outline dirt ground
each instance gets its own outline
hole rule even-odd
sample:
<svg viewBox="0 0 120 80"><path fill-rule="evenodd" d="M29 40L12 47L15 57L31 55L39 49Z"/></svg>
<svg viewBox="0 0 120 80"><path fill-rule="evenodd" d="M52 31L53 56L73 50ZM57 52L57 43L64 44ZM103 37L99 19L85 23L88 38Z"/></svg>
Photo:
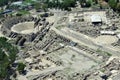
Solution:
<svg viewBox="0 0 120 80"><path fill-rule="evenodd" d="M34 22L25 22L23 23L19 23L15 25L10 29L14 32L15 32L23 34L29 34L33 32L34 32Z"/></svg>
<svg viewBox="0 0 120 80"><path fill-rule="evenodd" d="M110 44L118 41L118 38L115 36L105 35L104 35L97 37L95 40L95 41L100 43L103 44Z"/></svg>

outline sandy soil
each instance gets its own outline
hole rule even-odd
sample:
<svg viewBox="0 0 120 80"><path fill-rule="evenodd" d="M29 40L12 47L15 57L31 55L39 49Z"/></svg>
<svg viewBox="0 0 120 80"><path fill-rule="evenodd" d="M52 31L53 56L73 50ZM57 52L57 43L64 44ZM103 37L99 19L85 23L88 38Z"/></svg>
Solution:
<svg viewBox="0 0 120 80"><path fill-rule="evenodd" d="M76 72L76 71L80 71L81 73L89 69L94 65L95 67L97 64L97 63L93 61L93 60L88 57L84 55L83 54L85 53L81 52L82 51L77 48L75 48L67 46L67 47L60 51L53 53L56 54L60 54L59 57L62 61L64 65L64 66L68 68L68 67L72 70L69 70L69 73ZM74 54L74 58L73 56Z"/></svg>
<svg viewBox="0 0 120 80"><path fill-rule="evenodd" d="M47 17L46 20L51 23L53 23L55 21L55 17L53 16L49 17Z"/></svg>
<svg viewBox="0 0 120 80"><path fill-rule="evenodd" d="M26 58L25 61L30 62L32 63L32 59L30 58Z"/></svg>
<svg viewBox="0 0 120 80"><path fill-rule="evenodd" d="M34 22L25 22L23 23L19 23L15 25L11 28L11 31L23 34L29 34L34 32Z"/></svg>
<svg viewBox="0 0 120 80"><path fill-rule="evenodd" d="M104 44L110 44L118 41L118 38L115 36L105 35L103 35L98 37L94 40L97 42Z"/></svg>

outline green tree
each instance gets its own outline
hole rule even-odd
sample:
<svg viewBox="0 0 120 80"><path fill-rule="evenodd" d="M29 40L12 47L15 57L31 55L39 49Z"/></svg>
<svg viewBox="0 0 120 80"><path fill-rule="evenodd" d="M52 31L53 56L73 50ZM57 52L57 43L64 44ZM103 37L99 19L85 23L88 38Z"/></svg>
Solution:
<svg viewBox="0 0 120 80"><path fill-rule="evenodd" d="M77 0L46 0L45 3L46 4L47 4L49 8L58 8L66 10L70 10L70 7L75 7L76 1Z"/></svg>
<svg viewBox="0 0 120 80"><path fill-rule="evenodd" d="M18 63L17 71L18 69L19 73L22 73L23 72L25 67L26 67L26 65L22 63Z"/></svg>
<svg viewBox="0 0 120 80"><path fill-rule="evenodd" d="M3 37L0 37L0 79L4 80L3 79L7 76L10 75L8 73L10 67L11 69L11 66L10 65L14 62L16 57L16 53L18 52L18 49L14 46L8 42L7 38Z"/></svg>
<svg viewBox="0 0 120 80"><path fill-rule="evenodd" d="M118 0L109 0L108 2L110 7L114 10L116 9L117 1Z"/></svg>
<svg viewBox="0 0 120 80"><path fill-rule="evenodd" d="M64 4L62 6L65 10L69 10L71 6L72 7L75 7L76 1L74 0L64 0L62 4Z"/></svg>
<svg viewBox="0 0 120 80"><path fill-rule="evenodd" d="M89 0L87 1L86 2L86 7L90 7L92 3L92 2L93 1Z"/></svg>
<svg viewBox="0 0 120 80"><path fill-rule="evenodd" d="M41 8L41 4L39 3L34 3L35 9L38 10Z"/></svg>
<svg viewBox="0 0 120 80"><path fill-rule="evenodd" d="M120 12L120 3L118 3L116 7L116 10Z"/></svg>
<svg viewBox="0 0 120 80"><path fill-rule="evenodd" d="M45 12L47 10L48 6L47 4L42 4L42 8Z"/></svg>

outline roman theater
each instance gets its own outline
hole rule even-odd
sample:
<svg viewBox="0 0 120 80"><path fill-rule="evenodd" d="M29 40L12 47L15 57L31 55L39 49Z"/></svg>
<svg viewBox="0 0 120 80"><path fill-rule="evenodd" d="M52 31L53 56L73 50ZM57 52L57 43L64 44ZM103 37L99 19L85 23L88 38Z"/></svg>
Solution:
<svg viewBox="0 0 120 80"><path fill-rule="evenodd" d="M5 19L2 24L1 29L2 34L8 38L12 39L13 40L12 44L17 45L20 49L19 53L18 54L17 60L21 60L25 63L28 74L24 76L20 75L19 77L21 80L21 76L25 78L25 79L32 80L36 79L37 80L67 80L67 77L72 77L72 80L77 80L79 79L84 80L84 79L87 74L91 77L95 71L95 68L98 68L102 66L102 69L107 68L106 65L106 61L112 56L120 55L118 54L120 49L120 30L119 23L116 19L112 18L112 14L108 13L106 12L108 11L93 11L89 10L89 11L68 12L60 13L54 13L54 15L46 17L41 17L37 15L37 17L29 16L25 16L13 17ZM109 14L111 17L106 16ZM103 73L102 70L101 73Z"/></svg>
<svg viewBox="0 0 120 80"><path fill-rule="evenodd" d="M25 34L35 33L34 28L34 22L33 21L29 22L19 23L15 25L11 28L11 31L16 32L14 33Z"/></svg>

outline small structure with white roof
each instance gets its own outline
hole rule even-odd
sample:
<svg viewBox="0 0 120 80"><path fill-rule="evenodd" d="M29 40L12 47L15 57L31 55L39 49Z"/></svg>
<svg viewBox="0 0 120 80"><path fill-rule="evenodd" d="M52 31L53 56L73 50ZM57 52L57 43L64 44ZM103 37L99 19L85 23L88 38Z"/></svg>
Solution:
<svg viewBox="0 0 120 80"><path fill-rule="evenodd" d="M115 35L115 32L113 31L106 31L102 30L104 31L100 31L100 34L105 35Z"/></svg>
<svg viewBox="0 0 120 80"><path fill-rule="evenodd" d="M18 2L14 2L10 5L14 5L19 6L23 4L23 2L21 1L16 1Z"/></svg>
<svg viewBox="0 0 120 80"><path fill-rule="evenodd" d="M100 24L98 23L102 24L100 23L106 23L107 20L106 15L106 11L87 11L83 12L83 17L86 22L89 22L95 24Z"/></svg>
<svg viewBox="0 0 120 80"><path fill-rule="evenodd" d="M90 18L91 18L91 22L94 23L102 23L102 18L98 15L97 14L93 14Z"/></svg>

